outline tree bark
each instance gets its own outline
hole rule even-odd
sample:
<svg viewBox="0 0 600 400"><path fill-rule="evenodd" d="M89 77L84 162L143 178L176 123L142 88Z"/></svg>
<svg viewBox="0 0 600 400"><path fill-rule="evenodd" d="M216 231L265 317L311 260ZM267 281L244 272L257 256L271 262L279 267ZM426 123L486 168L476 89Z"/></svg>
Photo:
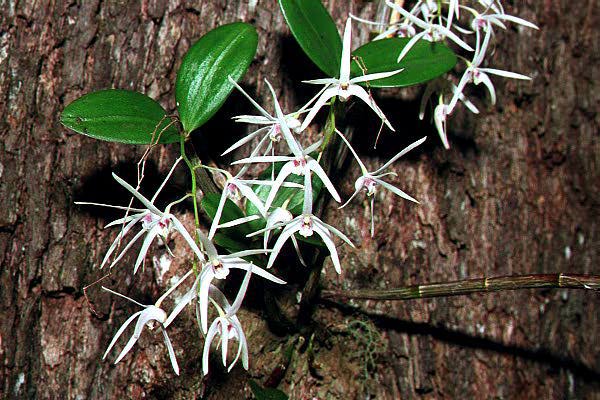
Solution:
<svg viewBox="0 0 600 400"><path fill-rule="evenodd" d="M189 267L191 256L175 241L176 258L165 276L149 261L145 270L132 278L126 261L110 276L84 293L83 287L105 276L97 267L116 232L101 229L115 214L74 205L74 201L102 201L127 204L127 193L117 192L110 171L134 179L136 163L146 149L100 142L62 128L57 119L65 105L87 92L109 87L138 90L160 101L169 110L175 110L174 87L176 71L186 50L200 36L220 24L241 20L255 24L260 34L258 54L243 82L268 106L271 102L263 81L266 76L277 89L285 110L298 106L312 93L298 81L321 76L295 44L275 1L199 2L142 0L133 2L87 1L81 3L0 1L0 197L4 205L0 210L0 398L249 398L248 379L276 384L293 398L363 398L367 392L378 398L600 398L599 301L597 293L560 290L527 291L398 302L352 301L322 304L315 309L309 335L277 336L269 330L259 306L243 311L240 318L246 328L251 352L249 373L238 366L228 375L216 366L206 380L202 375L200 358L203 340L189 314L169 330L183 371L180 377L174 376L160 335L145 332L133 350L115 367L112 353L103 361L103 352L121 323L137 309L99 290L104 284L149 305L163 292L169 279ZM597 1L526 1L507 8L507 12L538 23L540 31L509 27L494 49L491 66L531 75L532 83L496 79L499 103L491 108L482 90L471 93L483 112L477 117L463 112L449 121L451 149L445 152L430 124L416 122L417 90L387 90L378 96L397 133L384 134L376 150L372 148L379 122L368 114L355 124L355 142L371 168L386 160L405 145L427 133L427 146L395 164L397 184L421 202L415 206L382 191L376 195L376 235L371 239L367 202L355 201L341 214L332 204L325 216L350 236L358 250L340 247L344 271L338 278L327 259L322 284L329 289L389 288L486 276L559 273L600 274L600 230L599 226L600 154L599 24ZM228 120L248 103L234 94L219 114L199 133L204 157L216 156L243 131ZM152 191L178 154L176 145L153 150L148 163L145 189ZM373 2L326 2L340 29L349 11L367 18L375 14ZM359 171L352 166L343 180L342 197L350 195ZM277 299L294 309L291 288ZM363 26L354 44L367 37ZM175 181L183 185L187 175L181 172ZM295 348L290 359L284 356L286 348Z"/></svg>

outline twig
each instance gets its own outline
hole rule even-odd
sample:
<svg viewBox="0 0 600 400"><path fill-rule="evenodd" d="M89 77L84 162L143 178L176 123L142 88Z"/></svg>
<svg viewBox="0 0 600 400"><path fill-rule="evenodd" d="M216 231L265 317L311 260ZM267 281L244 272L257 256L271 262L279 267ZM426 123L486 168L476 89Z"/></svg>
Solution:
<svg viewBox="0 0 600 400"><path fill-rule="evenodd" d="M383 300L403 300L454 296L475 293L486 293L499 291L541 288L558 288L600 290L600 276L594 275L566 274L554 274L518 275L471 279L458 281L409 286L405 287L392 289L337 290L323 290L320 298L341 298Z"/></svg>

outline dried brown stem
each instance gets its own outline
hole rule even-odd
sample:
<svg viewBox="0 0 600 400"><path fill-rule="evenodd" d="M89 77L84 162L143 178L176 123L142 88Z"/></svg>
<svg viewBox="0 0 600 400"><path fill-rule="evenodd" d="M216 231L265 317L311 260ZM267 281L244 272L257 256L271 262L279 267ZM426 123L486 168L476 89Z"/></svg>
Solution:
<svg viewBox="0 0 600 400"><path fill-rule="evenodd" d="M392 289L377 289L347 290L343 291L337 290L323 290L320 298L341 298L383 300L403 300L454 296L475 293L486 293L499 291L541 288L560 288L577 289L600 290L600 276L562 273L558 274L516 275L462 280L458 281L416 285Z"/></svg>

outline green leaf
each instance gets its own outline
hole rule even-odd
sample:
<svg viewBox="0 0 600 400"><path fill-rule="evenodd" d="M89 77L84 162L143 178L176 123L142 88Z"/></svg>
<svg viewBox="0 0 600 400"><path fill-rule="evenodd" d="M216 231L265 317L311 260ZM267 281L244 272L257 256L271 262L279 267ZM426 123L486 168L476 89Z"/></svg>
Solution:
<svg viewBox="0 0 600 400"><path fill-rule="evenodd" d="M405 68L402 72L390 77L369 82L368 85L372 87L403 87L423 83L433 79L452 69L457 61L456 55L445 45L439 42L434 43L420 39L403 59L398 64L397 57L410 39L406 38L389 38L371 42L353 51L353 60L351 64L351 73L353 77L379 72L385 72Z"/></svg>
<svg viewBox="0 0 600 400"><path fill-rule="evenodd" d="M253 394L257 400L288 400L289 398L285 393L277 389L273 388L262 388L259 384L252 380L249 380L248 382Z"/></svg>
<svg viewBox="0 0 600 400"><path fill-rule="evenodd" d="M238 22L221 26L209 32L199 39L187 52L177 73L176 92L177 107L184 130L188 133L202 125L213 116L222 105L231 92L234 86L228 81L228 75L237 81L244 75L256 53L258 38L257 32L253 26L245 23Z"/></svg>
<svg viewBox="0 0 600 400"><path fill-rule="evenodd" d="M134 91L114 89L108 89L87 94L69 104L63 111L60 118L62 124L77 132L94 138L109 141L133 144L170 143L179 142L179 134L174 123L167 127L172 120L166 117L166 112L157 102L145 95Z"/></svg>
<svg viewBox="0 0 600 400"><path fill-rule="evenodd" d="M339 76L342 47L342 41L336 26L332 18L322 4L320 0L279 0L280 5L285 19L292 33L301 47L309 58L328 76L335 77Z"/></svg>

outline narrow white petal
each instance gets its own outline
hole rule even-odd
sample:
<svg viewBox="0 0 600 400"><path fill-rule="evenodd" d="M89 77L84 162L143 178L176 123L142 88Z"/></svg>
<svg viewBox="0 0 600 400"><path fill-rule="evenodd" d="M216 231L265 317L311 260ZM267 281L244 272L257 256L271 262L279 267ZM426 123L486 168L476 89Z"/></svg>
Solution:
<svg viewBox="0 0 600 400"><path fill-rule="evenodd" d="M197 296L195 284L179 301L176 305L171 313L166 320L164 324L165 328L169 326L173 321L190 302Z"/></svg>
<svg viewBox="0 0 600 400"><path fill-rule="evenodd" d="M113 172L112 175L115 180L125 188L142 203L146 207L155 214L162 216L164 214L157 208L145 197L129 184L121 178L119 177Z"/></svg>
<svg viewBox="0 0 600 400"><path fill-rule="evenodd" d="M434 109L434 120L436 128L442 141L445 148L448 149L450 148L446 133L446 105L440 104Z"/></svg>
<svg viewBox="0 0 600 400"><path fill-rule="evenodd" d="M454 33L451 31L440 25L436 25L436 29L453 41L458 45L468 51L474 51L474 49Z"/></svg>
<svg viewBox="0 0 600 400"><path fill-rule="evenodd" d="M121 242L122 239L140 219L131 220L119 233L115 239L110 246L106 253L100 266L100 268L103 268L110 258L111 255Z"/></svg>
<svg viewBox="0 0 600 400"><path fill-rule="evenodd" d="M144 304L142 304L131 298L127 296L112 290L106 287L102 286L102 290L106 291L112 294L116 295L129 301L132 302L137 305L144 308L148 306Z"/></svg>
<svg viewBox="0 0 600 400"><path fill-rule="evenodd" d="M274 105L281 132L289 147L291 152L297 157L301 156L302 151L296 140L293 136L288 126L284 115L279 104L277 97L273 88L266 78L265 81L272 95L274 101Z"/></svg>
<svg viewBox="0 0 600 400"><path fill-rule="evenodd" d="M109 269L111 269L123 258L125 254L137 241L142 235L148 232L147 230L142 229L131 239L119 254L113 261L109 266Z"/></svg>
<svg viewBox="0 0 600 400"><path fill-rule="evenodd" d="M300 250L298 242L294 235L292 235L291 238L293 245L298 257L300 262L302 266L307 267L307 264L303 258Z"/></svg>
<svg viewBox="0 0 600 400"><path fill-rule="evenodd" d="M162 323L164 315L164 311L156 307L152 306L148 306L147 308L140 313L139 317L134 330L134 333L131 337L122 351L116 359L114 363L117 364L131 349L135 344L141 335L143 329L146 324L147 323L152 320L156 320Z"/></svg>
<svg viewBox="0 0 600 400"><path fill-rule="evenodd" d="M229 308L226 313L226 317L236 314L239 309L240 308L246 293L249 283L252 272L252 265L247 271L241 284L235 299L233 303Z"/></svg>
<svg viewBox="0 0 600 400"><path fill-rule="evenodd" d="M233 165L252 163L269 163L286 161L290 161L295 159L295 157L287 156L259 156L255 157L251 157L242 159L231 163Z"/></svg>
<svg viewBox="0 0 600 400"><path fill-rule="evenodd" d="M419 112L419 120L423 120L425 112L425 108L428 101L435 90L436 86L435 82L430 82L426 87L423 96L421 100Z"/></svg>
<svg viewBox="0 0 600 400"><path fill-rule="evenodd" d="M320 147L322 146L323 142L323 138L320 138L319 140L305 148L303 153L308 155L315 151Z"/></svg>
<svg viewBox="0 0 600 400"><path fill-rule="evenodd" d="M229 81L250 101L253 105L265 118L273 120L275 119L261 106L240 86L238 85L236 81L229 76L228 77Z"/></svg>
<svg viewBox="0 0 600 400"><path fill-rule="evenodd" d="M139 316L142 312L143 311L138 311L129 317L123 324L119 329L111 341L109 345L102 358L105 359L112 348L116 342L125 330L133 320Z"/></svg>
<svg viewBox="0 0 600 400"><path fill-rule="evenodd" d="M165 343L167 347L170 360L173 368L177 376L180 372L173 347L171 342L166 331L165 327L162 327L162 330Z"/></svg>
<svg viewBox="0 0 600 400"><path fill-rule="evenodd" d="M412 197L396 187L380 179L374 178L373 178L375 181L385 188L391 191L395 194L407 200L414 201L412 202L419 203L417 200Z"/></svg>
<svg viewBox="0 0 600 400"><path fill-rule="evenodd" d="M258 235L262 233L269 232L287 225L289 223L287 222L280 222L273 225L256 231L246 235L246 237L252 237Z"/></svg>
<svg viewBox="0 0 600 400"><path fill-rule="evenodd" d="M359 76L351 79L349 83L357 83L361 82L372 81L389 77L397 74L403 71L405 69L403 68L393 71L386 72L382 72Z"/></svg>
<svg viewBox="0 0 600 400"><path fill-rule="evenodd" d="M158 236L158 231L155 227L147 234L145 238L137 258L134 267L134 274L136 273L139 267L145 259L147 253L151 244L156 236Z"/></svg>
<svg viewBox="0 0 600 400"><path fill-rule="evenodd" d="M202 367L204 375L207 375L209 371L209 353L212 342L216 334L217 334L219 319L217 319L211 324L210 329L206 335L203 352L202 363Z"/></svg>
<svg viewBox="0 0 600 400"><path fill-rule="evenodd" d="M384 170L401 157L423 143L426 139L426 137L424 137L414 142L405 148L397 154L382 166L376 170L371 173L373 174L377 174Z"/></svg>
<svg viewBox="0 0 600 400"><path fill-rule="evenodd" d="M351 25L352 19L348 18L346 22L344 31L343 40L343 44L341 56L340 71L340 82L345 83L349 81L350 77L351 51Z"/></svg>
<svg viewBox="0 0 600 400"><path fill-rule="evenodd" d="M175 228L182 236L187 243L197 256L201 262L205 262L205 257L203 252L199 249L195 241L191 236L182 223L174 216L170 214L170 219L173 223ZM207 249L208 251L208 246Z"/></svg>
<svg viewBox="0 0 600 400"><path fill-rule="evenodd" d="M516 23L533 29L539 30L538 26L524 19L514 16L504 14L500 14L498 15L494 15L498 18L508 21ZM493 15L488 15L488 17L490 17L495 16Z"/></svg>
<svg viewBox="0 0 600 400"><path fill-rule="evenodd" d="M407 19L411 22L419 27L419 28L427 30L429 28L429 24L410 13L403 8L399 6L388 0L386 0L386 5L387 5L395 10L400 13L403 17Z"/></svg>
<svg viewBox="0 0 600 400"><path fill-rule="evenodd" d="M225 203L227 199L227 190L228 190L227 186L229 182L228 180L223 188L216 212L212 222L210 230L209 229L208 239L211 240L216 232L218 225L219 227L220 220Z"/></svg>
<svg viewBox="0 0 600 400"><path fill-rule="evenodd" d="M399 64L402 60L420 39L424 36L425 36L426 32L420 32L420 33L412 37L402 50L397 59L397 61Z"/></svg>
<svg viewBox="0 0 600 400"><path fill-rule="evenodd" d="M340 131L336 129L336 133L339 135L346 145L350 150L360 167L362 173L365 174L367 173L367 170L365 166L358 156L357 154L351 145L348 139Z"/></svg>
<svg viewBox="0 0 600 400"><path fill-rule="evenodd" d="M316 223L324 229L329 231L340 238L349 245L354 248L355 248L355 246L345 234L344 234L336 228L331 225L328 224L315 217Z"/></svg>
<svg viewBox="0 0 600 400"><path fill-rule="evenodd" d="M221 347L222 361L224 367L226 367L227 355L228 347L229 333L227 332L228 328L228 325L224 324L222 324L222 332L220 338L221 342L220 343Z"/></svg>
<svg viewBox="0 0 600 400"><path fill-rule="evenodd" d="M240 182L237 186L243 196L258 209L260 213L265 217L267 213L267 209L260 199L252 189L248 186Z"/></svg>
<svg viewBox="0 0 600 400"><path fill-rule="evenodd" d="M201 273L200 284L198 295L198 301L200 310L201 322L201 326L203 333L207 333L208 322L207 324L208 313L209 293L210 285L214 277L214 274L210 265L207 265ZM207 340L208 343L208 337Z"/></svg>
<svg viewBox="0 0 600 400"><path fill-rule="evenodd" d="M358 97L366 103L383 121L387 125L390 130L395 131L395 130L392 126L387 118L383 112L369 95L364 88L358 85L351 84L348 88L349 95L354 95Z"/></svg>
<svg viewBox="0 0 600 400"><path fill-rule="evenodd" d="M292 172L294 168L293 161L290 161L284 165L281 169L275 181L272 186L264 205L264 210L269 210L283 182Z"/></svg>
<svg viewBox="0 0 600 400"><path fill-rule="evenodd" d="M491 74L505 77L515 79L527 80L531 80L531 78L525 75L513 72L502 70L490 68L479 68L479 71L485 72Z"/></svg>
<svg viewBox="0 0 600 400"><path fill-rule="evenodd" d="M304 169L304 181L303 204L303 214L312 214L313 193L312 186L312 175L310 169L307 165Z"/></svg>
<svg viewBox="0 0 600 400"><path fill-rule="evenodd" d="M453 110L456 104L463 94L464 87L473 79L473 69L468 68L463 74L460 80L458 86L454 87L453 93L454 93L452 98L448 105L448 109Z"/></svg>
<svg viewBox="0 0 600 400"><path fill-rule="evenodd" d="M120 210L124 210L132 212L141 212L148 211L145 209L136 208L125 206L120 206L101 203L89 202L74 202L74 204L79 205L90 205L99 206L118 209Z"/></svg>
<svg viewBox="0 0 600 400"><path fill-rule="evenodd" d="M327 101L333 97L337 96L339 87L336 83L336 86L331 87L325 90L316 102L304 120L300 128L300 131L304 131L310 124L320 109L320 108L324 106Z"/></svg>
<svg viewBox="0 0 600 400"><path fill-rule="evenodd" d="M247 223L248 222L256 220L261 218L261 216L257 214L253 215L252 215L245 217L239 218L219 225L218 228L227 228Z"/></svg>
<svg viewBox="0 0 600 400"><path fill-rule="evenodd" d="M346 207L353 199L361 190L361 188L360 188L354 192L350 197L342 206L338 207L340 209Z"/></svg>
<svg viewBox="0 0 600 400"><path fill-rule="evenodd" d="M298 231L301 223L300 217L298 217L293 221L291 222L284 228L273 247L273 251L270 256L268 261L267 268L271 268L274 262L282 248L287 239Z"/></svg>
<svg viewBox="0 0 600 400"><path fill-rule="evenodd" d="M341 199L337 191L333 185L331 181L323 169L317 161L311 158L307 161L307 167L316 173L322 181L332 196L337 202L341 202ZM312 197L311 200L312 202Z"/></svg>
<svg viewBox="0 0 600 400"><path fill-rule="evenodd" d="M144 212L137 214L130 215L110 222L109 224L105 225L103 229L109 228L115 226L122 225L129 222L134 221L134 224L140 221L145 215L150 214L149 210L144 210ZM123 229L121 232L125 229L123 227Z"/></svg>
<svg viewBox="0 0 600 400"><path fill-rule="evenodd" d="M334 243L329 232L325 230L321 227L315 224L314 226L314 230L322 239L329 251L335 269L338 274L341 274L341 267L338 254Z"/></svg>
<svg viewBox="0 0 600 400"><path fill-rule="evenodd" d="M322 78L320 79L307 80L301 81L304 83L313 84L326 85L339 84L339 79L333 78Z"/></svg>
<svg viewBox="0 0 600 400"><path fill-rule="evenodd" d="M265 249L249 249L240 251L234 253L221 256L220 257L221 260L229 262L241 262L245 263L245 261L241 258L254 255L260 255L265 253ZM267 252L271 252L271 250L267 250Z"/></svg>
<svg viewBox="0 0 600 400"><path fill-rule="evenodd" d="M153 196L149 201L153 204L156 199L166 184L168 180L169 180L175 169L179 163L183 158L179 157L174 163L170 170L161 184Z"/></svg>
<svg viewBox="0 0 600 400"><path fill-rule="evenodd" d="M490 94L491 105L492 104L493 106L496 102L496 95L494 86L490 79L488 75L482 72L481 71L478 77L479 81L484 84L487 88Z"/></svg>
<svg viewBox="0 0 600 400"><path fill-rule="evenodd" d="M227 154L236 149L251 141L257 136L261 133L267 131L271 129L271 127L263 127L252 133L251 133L244 137L239 140L233 144L221 154L222 156Z"/></svg>
<svg viewBox="0 0 600 400"><path fill-rule="evenodd" d="M246 262L241 259L234 261L228 261L227 264L228 268L247 270L252 269L252 273L275 283L280 284L285 284L287 283L274 275L259 267L253 264Z"/></svg>

